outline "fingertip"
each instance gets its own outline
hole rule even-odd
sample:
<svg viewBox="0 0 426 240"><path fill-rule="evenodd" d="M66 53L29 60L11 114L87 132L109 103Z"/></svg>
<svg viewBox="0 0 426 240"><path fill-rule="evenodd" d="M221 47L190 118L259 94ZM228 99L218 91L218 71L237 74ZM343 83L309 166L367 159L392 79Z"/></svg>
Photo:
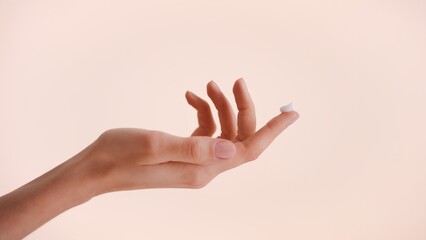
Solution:
<svg viewBox="0 0 426 240"><path fill-rule="evenodd" d="M245 81L243 77L240 77L240 78L236 80L236 83L240 84L242 86L246 85Z"/></svg>
<svg viewBox="0 0 426 240"><path fill-rule="evenodd" d="M219 92L221 91L219 87L215 82L216 81L211 80L207 85L207 90L208 94L210 90L210 92L213 91Z"/></svg>
<svg viewBox="0 0 426 240"><path fill-rule="evenodd" d="M206 86L207 95L211 98L212 94L214 90L213 91L212 82L214 81L210 81Z"/></svg>
<svg viewBox="0 0 426 240"><path fill-rule="evenodd" d="M191 103L193 102L194 97L192 92L188 91L186 91L185 96L186 99L188 103L192 105Z"/></svg>
<svg viewBox="0 0 426 240"><path fill-rule="evenodd" d="M185 93L185 97L187 98L191 97L192 93L192 91L191 93L188 89Z"/></svg>
<svg viewBox="0 0 426 240"><path fill-rule="evenodd" d="M286 129L290 125L298 119L299 115L297 112L294 111L282 113L276 116L270 120L259 130L255 133L247 140L246 144L250 145L263 144L263 148L264 148Z"/></svg>
<svg viewBox="0 0 426 240"><path fill-rule="evenodd" d="M289 121L288 124L292 124L293 123L300 117L299 113L294 110L292 111L287 112L283 112L279 115L282 116L284 116L282 117Z"/></svg>
<svg viewBox="0 0 426 240"><path fill-rule="evenodd" d="M246 84L244 78L241 77L239 78L235 81L233 89L235 90L236 89L239 87L244 87Z"/></svg>
<svg viewBox="0 0 426 240"><path fill-rule="evenodd" d="M236 80L233 86L233 91L234 95L239 93L241 91L239 91L241 88L241 83L239 78L238 80Z"/></svg>
<svg viewBox="0 0 426 240"><path fill-rule="evenodd" d="M187 91L185 95L186 98L189 105L190 105L196 109L198 109L200 105L203 101L201 98L194 93L190 91Z"/></svg>
<svg viewBox="0 0 426 240"><path fill-rule="evenodd" d="M216 101L221 92L219 88L216 83L212 80L207 84L207 94L210 99L215 103L215 99Z"/></svg>
<svg viewBox="0 0 426 240"><path fill-rule="evenodd" d="M234 82L237 83L244 83L244 79L245 78L241 77L239 78Z"/></svg>
<svg viewBox="0 0 426 240"><path fill-rule="evenodd" d="M300 115L297 111L294 111L296 115L296 120L299 119Z"/></svg>

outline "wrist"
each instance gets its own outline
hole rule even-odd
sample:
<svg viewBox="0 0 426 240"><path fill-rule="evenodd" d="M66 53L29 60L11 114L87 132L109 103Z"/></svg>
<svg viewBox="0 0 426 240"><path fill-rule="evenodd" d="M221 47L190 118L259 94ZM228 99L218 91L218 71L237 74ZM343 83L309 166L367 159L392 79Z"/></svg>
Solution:
<svg viewBox="0 0 426 240"><path fill-rule="evenodd" d="M96 183L90 176L89 171L85 170L85 165L90 154L92 146L90 146L67 161L61 164L28 183L0 198L0 229L1 235L7 239L20 239L27 235L54 217L69 209L88 201L97 194L96 187Z"/></svg>
<svg viewBox="0 0 426 240"><path fill-rule="evenodd" d="M105 170L105 166L102 166L98 161L100 157L97 150L99 142L95 141L79 153L74 156L73 157L57 167L61 180L67 183L69 185L65 188L72 191L73 198L73 202L77 205L88 201L92 198L105 192L101 184L105 178L106 171Z"/></svg>

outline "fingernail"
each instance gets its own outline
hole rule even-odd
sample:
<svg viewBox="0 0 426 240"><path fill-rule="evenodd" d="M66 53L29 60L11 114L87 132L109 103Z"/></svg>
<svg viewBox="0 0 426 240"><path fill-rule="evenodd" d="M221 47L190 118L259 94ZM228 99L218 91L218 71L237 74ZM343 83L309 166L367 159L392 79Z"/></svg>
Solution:
<svg viewBox="0 0 426 240"><path fill-rule="evenodd" d="M194 97L195 94L188 90L187 93L189 96Z"/></svg>
<svg viewBox="0 0 426 240"><path fill-rule="evenodd" d="M243 82L244 84L245 82L245 81L243 77L239 77L241 78L237 79L237 82L239 80Z"/></svg>
<svg viewBox="0 0 426 240"><path fill-rule="evenodd" d="M282 113L294 111L294 106L292 102L286 105L281 107L280 110Z"/></svg>
<svg viewBox="0 0 426 240"><path fill-rule="evenodd" d="M216 90L220 92L221 91L218 85L212 80L211 82L213 86Z"/></svg>
<svg viewBox="0 0 426 240"><path fill-rule="evenodd" d="M234 156L236 151L234 144L228 141L220 141L216 143L215 150L216 157L221 159L225 159L230 158Z"/></svg>
<svg viewBox="0 0 426 240"><path fill-rule="evenodd" d="M247 87L245 80L243 78L242 76L241 78L237 79L241 81L244 88L248 88Z"/></svg>
<svg viewBox="0 0 426 240"><path fill-rule="evenodd" d="M290 124L292 124L299 118L299 114L297 112L296 115L295 113L293 117L290 121Z"/></svg>

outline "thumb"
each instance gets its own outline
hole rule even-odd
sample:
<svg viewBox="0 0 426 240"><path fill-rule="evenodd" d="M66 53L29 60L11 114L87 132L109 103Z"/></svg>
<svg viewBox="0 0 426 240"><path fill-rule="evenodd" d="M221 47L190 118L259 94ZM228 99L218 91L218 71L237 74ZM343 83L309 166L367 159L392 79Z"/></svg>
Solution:
<svg viewBox="0 0 426 240"><path fill-rule="evenodd" d="M214 163L218 161L228 159L233 157L236 152L236 148L233 142L228 140L201 136L185 137L181 137L171 136L171 139L169 139L168 143L163 145L165 148L162 155L163 155L159 160L163 162L171 161L182 162L205 165Z"/></svg>

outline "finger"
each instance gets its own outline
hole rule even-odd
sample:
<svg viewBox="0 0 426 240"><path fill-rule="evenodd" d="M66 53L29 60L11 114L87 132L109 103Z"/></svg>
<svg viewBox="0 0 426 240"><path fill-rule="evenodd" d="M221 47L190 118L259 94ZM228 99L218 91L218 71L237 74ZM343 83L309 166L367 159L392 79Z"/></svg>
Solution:
<svg viewBox="0 0 426 240"><path fill-rule="evenodd" d="M227 161L220 162L212 166L216 172L222 172L236 167L249 161L257 159L260 155L279 134L283 131L291 124L298 119L299 116L297 112L294 111L286 113L283 113L275 117L271 120L263 127L246 140L242 142L235 143L236 151L235 156L231 159Z"/></svg>
<svg viewBox="0 0 426 240"><path fill-rule="evenodd" d="M206 165L223 161L233 157L236 151L235 146L231 141L227 140L201 136L187 137L180 137L162 132L158 132L150 141L152 142L146 144L149 149L145 158L145 162L150 162L151 164L155 164L167 162L183 162L201 165Z"/></svg>
<svg viewBox="0 0 426 240"><path fill-rule="evenodd" d="M243 144L245 148L244 154L245 161L251 161L257 159L260 155L278 135L282 133L286 128L297 120L299 116L298 112L292 111L290 112L282 113L272 119L263 127L255 133L245 141L244 140Z"/></svg>
<svg viewBox="0 0 426 240"><path fill-rule="evenodd" d="M239 78L234 84L233 91L238 110L238 133L236 139L240 141L243 141L252 135L255 131L256 125L256 121L255 110L253 102L250 96L243 78Z"/></svg>
<svg viewBox="0 0 426 240"><path fill-rule="evenodd" d="M236 167L246 162L246 148L243 144L243 142L237 142L233 144L235 144L236 152L234 156L226 161L221 161L216 164L209 165L209 168L211 168L213 172L220 173Z"/></svg>
<svg viewBox="0 0 426 240"><path fill-rule="evenodd" d="M230 140L234 140L237 134L236 118L231 106L229 102L220 89L217 84L212 81L207 84L207 92L209 97L210 97L218 111L219 118L221 126L221 133L220 138L222 138Z"/></svg>
<svg viewBox="0 0 426 240"><path fill-rule="evenodd" d="M197 110L198 128L193 132L191 136L212 136L216 130L216 126L213 118L209 104L201 98L189 91L187 91L185 95L186 98L188 103Z"/></svg>

